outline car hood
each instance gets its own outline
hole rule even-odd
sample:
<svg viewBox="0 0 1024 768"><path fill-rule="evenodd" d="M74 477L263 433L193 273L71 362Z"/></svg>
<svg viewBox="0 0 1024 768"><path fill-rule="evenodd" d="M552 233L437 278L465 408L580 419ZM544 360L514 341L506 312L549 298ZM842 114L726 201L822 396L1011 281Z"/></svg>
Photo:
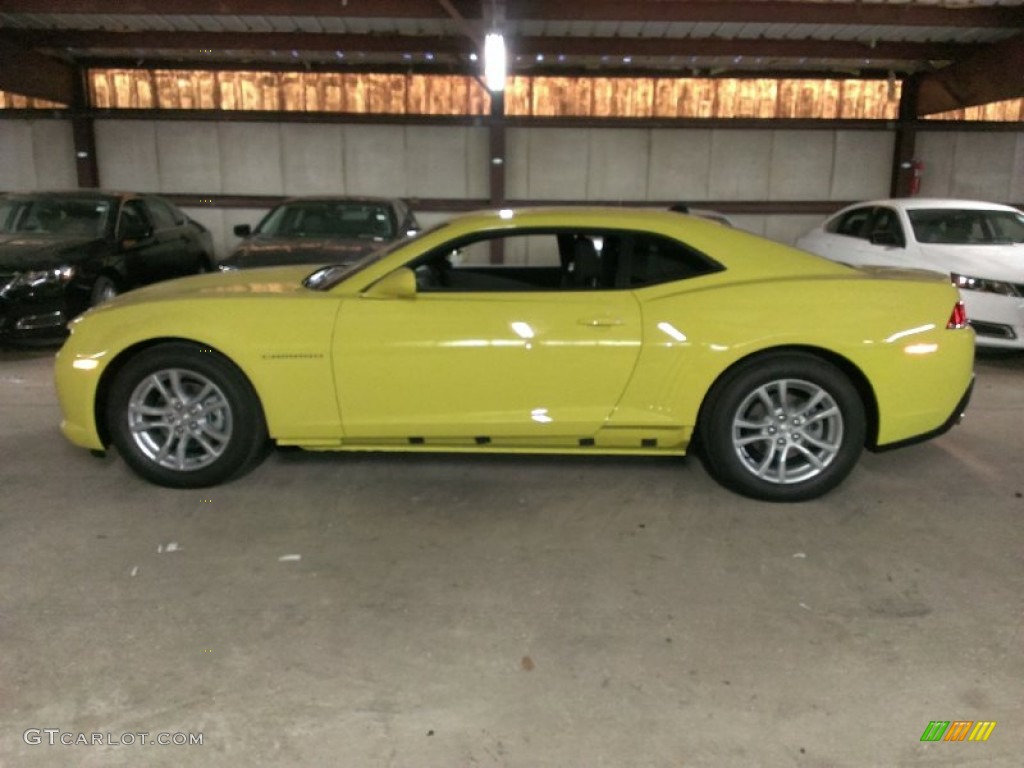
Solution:
<svg viewBox="0 0 1024 768"><path fill-rule="evenodd" d="M9 271L21 271L53 268L76 262L86 257L92 245L98 241L93 238L69 237L60 235L21 233L12 234L4 233L0 235L0 270Z"/></svg>
<svg viewBox="0 0 1024 768"><path fill-rule="evenodd" d="M384 241L369 239L351 239L305 238L299 239L257 237L244 242L223 264L243 269L247 268L294 264L344 264L353 262L370 252L384 245Z"/></svg>
<svg viewBox="0 0 1024 768"><path fill-rule="evenodd" d="M921 259L936 269L974 277L1006 281L1016 283L1024 282L1024 244L988 245L966 245L920 244Z"/></svg>
<svg viewBox="0 0 1024 768"><path fill-rule="evenodd" d="M276 297L292 295L310 290L303 286L303 279L312 272L311 266L298 266L217 272L164 281L124 293L92 310L96 312L146 302L187 300L191 301L259 296Z"/></svg>

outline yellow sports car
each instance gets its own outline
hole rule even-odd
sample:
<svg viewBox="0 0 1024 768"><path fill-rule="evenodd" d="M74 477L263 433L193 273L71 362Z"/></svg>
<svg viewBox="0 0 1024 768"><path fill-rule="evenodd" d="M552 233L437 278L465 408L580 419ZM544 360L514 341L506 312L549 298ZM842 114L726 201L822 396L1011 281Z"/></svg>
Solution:
<svg viewBox="0 0 1024 768"><path fill-rule="evenodd" d="M347 265L276 268L190 277L126 293L77 319L55 365L65 435L78 446L100 451L112 444L138 475L172 487L203 487L236 477L261 459L269 442L319 450L443 451L683 455L696 444L710 471L722 484L755 498L785 502L816 498L849 474L863 447L884 448L937 435L959 420L971 392L974 338L949 278L923 272L854 269L698 218L658 210L582 209L498 210L462 216Z"/></svg>

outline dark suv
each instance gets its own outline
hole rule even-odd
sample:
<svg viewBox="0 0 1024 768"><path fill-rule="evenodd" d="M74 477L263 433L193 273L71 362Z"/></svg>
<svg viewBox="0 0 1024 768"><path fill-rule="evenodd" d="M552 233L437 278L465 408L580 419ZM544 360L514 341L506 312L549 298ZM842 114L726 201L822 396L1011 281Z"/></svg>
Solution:
<svg viewBox="0 0 1024 768"><path fill-rule="evenodd" d="M83 190L67 192L0 195L0 341L64 336L67 321L94 305L131 288L163 280L210 270L215 261L210 232L162 197Z"/></svg>

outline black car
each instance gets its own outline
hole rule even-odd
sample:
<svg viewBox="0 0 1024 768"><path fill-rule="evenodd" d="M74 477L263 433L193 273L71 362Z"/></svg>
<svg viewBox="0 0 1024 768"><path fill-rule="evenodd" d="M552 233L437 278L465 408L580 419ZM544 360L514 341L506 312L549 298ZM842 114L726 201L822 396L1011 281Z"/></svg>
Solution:
<svg viewBox="0 0 1024 768"><path fill-rule="evenodd" d="M221 265L221 269L230 269L306 263L349 263L386 244L416 233L420 228L406 201L398 199L338 197L304 197L285 200L273 208L253 230L248 224L234 227L235 235L245 238Z"/></svg>
<svg viewBox="0 0 1024 768"><path fill-rule="evenodd" d="M166 200L156 196L82 190L54 193L8 194L0 196L0 341L64 336L67 321L86 309L124 291L153 282L210 270L215 260L209 231Z"/></svg>

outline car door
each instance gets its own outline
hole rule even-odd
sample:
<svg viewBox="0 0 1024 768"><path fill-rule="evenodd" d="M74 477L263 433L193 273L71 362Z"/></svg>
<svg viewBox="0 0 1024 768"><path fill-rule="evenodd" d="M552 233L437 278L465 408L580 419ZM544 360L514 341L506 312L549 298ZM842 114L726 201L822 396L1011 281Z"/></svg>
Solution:
<svg viewBox="0 0 1024 768"><path fill-rule="evenodd" d="M335 335L335 372L346 439L444 440L474 438L477 442L522 440L530 444L573 445L594 435L604 424L625 390L639 353L641 338L640 307L630 291L616 288L601 270L599 253L583 269L575 264L571 233L497 234L468 243L450 243L409 265L418 272L419 288L414 298L349 300L342 306ZM599 252L602 238L589 237L590 247Z"/></svg>
<svg viewBox="0 0 1024 768"><path fill-rule="evenodd" d="M170 277L171 245L157 236L157 230L148 210L140 198L131 198L123 202L119 215L116 233L117 246L122 265L122 275L127 288L144 285Z"/></svg>
<svg viewBox="0 0 1024 768"><path fill-rule="evenodd" d="M873 206L853 209L827 225L821 243L821 253L831 259L856 266L912 266L909 256L907 231L897 209L887 206Z"/></svg>
<svg viewBox="0 0 1024 768"><path fill-rule="evenodd" d="M866 264L889 266L910 266L908 247L908 233L897 209L887 206L876 206L865 232L862 247Z"/></svg>
<svg viewBox="0 0 1024 768"><path fill-rule="evenodd" d="M813 252L835 261L858 266L871 263L873 252L868 237L875 210L873 206L860 206L844 212L826 223L813 239L809 238L800 244Z"/></svg>
<svg viewBox="0 0 1024 768"><path fill-rule="evenodd" d="M159 250L159 268L162 279L193 274L198 270L199 256L194 240L189 234L186 217L162 199L155 197L145 197L143 201L154 227L154 234Z"/></svg>

